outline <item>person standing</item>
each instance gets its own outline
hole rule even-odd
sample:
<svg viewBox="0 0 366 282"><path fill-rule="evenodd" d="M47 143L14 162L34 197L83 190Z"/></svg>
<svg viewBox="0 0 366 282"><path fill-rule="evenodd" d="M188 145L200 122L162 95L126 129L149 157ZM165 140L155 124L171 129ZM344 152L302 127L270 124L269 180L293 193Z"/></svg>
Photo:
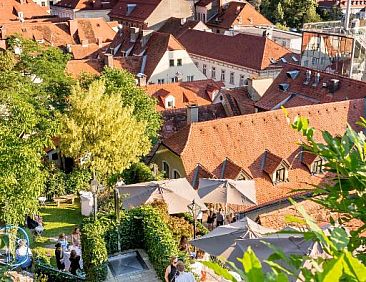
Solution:
<svg viewBox="0 0 366 282"><path fill-rule="evenodd" d="M176 256L172 256L170 259L170 264L166 269L164 277L165 278L165 282L175 282L175 278L176 276L177 270L176 266L178 262L178 258Z"/></svg>
<svg viewBox="0 0 366 282"><path fill-rule="evenodd" d="M72 246L73 245L75 247L80 247L80 241L81 243L80 239L81 240L80 238L81 234L80 233L80 229L77 227L76 227L71 235Z"/></svg>
<svg viewBox="0 0 366 282"><path fill-rule="evenodd" d="M62 271L65 270L64 257L64 252L62 248L61 243L58 243L54 246L56 247L55 251L55 255L56 259L57 268Z"/></svg>
<svg viewBox="0 0 366 282"><path fill-rule="evenodd" d="M67 238L64 233L61 233L59 236L59 237L57 242L61 244L61 247L64 249L62 250L66 250L68 246Z"/></svg>
<svg viewBox="0 0 366 282"><path fill-rule="evenodd" d="M215 220L216 215L213 209L214 208L210 208L210 209L208 213L207 221L208 229L211 230L213 229L213 225Z"/></svg>
<svg viewBox="0 0 366 282"><path fill-rule="evenodd" d="M69 259L71 263L70 265L70 269L69 270L71 274L76 275L77 275L77 270L81 269L80 268L80 256L78 256L75 250L72 250L70 254L70 258Z"/></svg>
<svg viewBox="0 0 366 282"><path fill-rule="evenodd" d="M175 282L195 282L195 280L194 275L190 272L185 272L185 266L183 262L182 261L178 261L177 266L177 271L178 271L176 275Z"/></svg>
<svg viewBox="0 0 366 282"><path fill-rule="evenodd" d="M221 207L216 215L216 225L217 227L223 225L224 220L224 216Z"/></svg>

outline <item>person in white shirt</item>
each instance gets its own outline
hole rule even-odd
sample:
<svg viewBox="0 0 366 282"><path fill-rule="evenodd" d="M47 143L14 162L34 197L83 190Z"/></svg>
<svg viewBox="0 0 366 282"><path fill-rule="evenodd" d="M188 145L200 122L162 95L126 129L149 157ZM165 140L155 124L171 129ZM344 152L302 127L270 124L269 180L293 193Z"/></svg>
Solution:
<svg viewBox="0 0 366 282"><path fill-rule="evenodd" d="M16 251L16 260L20 265L20 266L23 270L31 266L32 264L32 258L31 260L32 253L25 240L19 240L18 245L19 243L19 246Z"/></svg>
<svg viewBox="0 0 366 282"><path fill-rule="evenodd" d="M195 280L194 275L190 272L186 272L184 271L185 267L183 262L182 261L178 261L177 266L176 265L178 271L176 275L175 282L195 282Z"/></svg>

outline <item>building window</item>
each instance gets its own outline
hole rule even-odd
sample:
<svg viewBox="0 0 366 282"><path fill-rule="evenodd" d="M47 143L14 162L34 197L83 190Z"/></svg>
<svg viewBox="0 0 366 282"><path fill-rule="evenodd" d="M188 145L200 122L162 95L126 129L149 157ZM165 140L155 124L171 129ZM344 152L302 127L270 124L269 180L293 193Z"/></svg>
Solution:
<svg viewBox="0 0 366 282"><path fill-rule="evenodd" d="M236 180L246 180L246 178L244 174L242 173L240 173L237 178Z"/></svg>
<svg viewBox="0 0 366 282"><path fill-rule="evenodd" d="M53 1L49 1L49 5L52 6L53 5Z"/></svg>
<svg viewBox="0 0 366 282"><path fill-rule="evenodd" d="M158 84L164 84L164 79L158 79Z"/></svg>
<svg viewBox="0 0 366 282"><path fill-rule="evenodd" d="M205 23L206 23L206 15L204 14L202 14L202 22Z"/></svg>
<svg viewBox="0 0 366 282"><path fill-rule="evenodd" d="M177 66L182 66L182 59L177 59ZM173 66L174 64L174 59L173 61Z"/></svg>
<svg viewBox="0 0 366 282"><path fill-rule="evenodd" d="M244 75L240 75L239 87L240 86L244 86L245 84L245 76Z"/></svg>
<svg viewBox="0 0 366 282"><path fill-rule="evenodd" d="M176 179L181 178L181 177L180 173L176 170L174 170L173 173L173 178Z"/></svg>
<svg viewBox="0 0 366 282"><path fill-rule="evenodd" d="M234 84L234 72L230 72L230 84Z"/></svg>
<svg viewBox="0 0 366 282"><path fill-rule="evenodd" d="M162 162L163 173L165 178L169 178L170 176L170 168L169 164L165 161Z"/></svg>
<svg viewBox="0 0 366 282"><path fill-rule="evenodd" d="M214 67L212 67L211 77L212 79L216 79L216 68Z"/></svg>
<svg viewBox="0 0 366 282"><path fill-rule="evenodd" d="M275 180L276 183L280 182L284 182L285 180L286 169L283 167L281 168L276 171Z"/></svg>
<svg viewBox="0 0 366 282"><path fill-rule="evenodd" d="M170 67L174 66L174 59L170 59L169 61L169 65Z"/></svg>
<svg viewBox="0 0 366 282"><path fill-rule="evenodd" d="M203 64L203 66L202 71L204 75L206 75L207 69L207 68L206 64Z"/></svg>
<svg viewBox="0 0 366 282"><path fill-rule="evenodd" d="M196 67L198 68L199 67L199 63L197 62L195 62Z"/></svg>
<svg viewBox="0 0 366 282"><path fill-rule="evenodd" d="M42 7L46 6L46 3L45 2L41 2L41 6L44 6Z"/></svg>
<svg viewBox="0 0 366 282"><path fill-rule="evenodd" d="M221 81L225 81L225 70L221 70Z"/></svg>
<svg viewBox="0 0 366 282"><path fill-rule="evenodd" d="M187 81L190 82L194 80L194 76L192 75L188 76L187 77Z"/></svg>
<svg viewBox="0 0 366 282"><path fill-rule="evenodd" d="M171 79L172 84L173 83L178 82L178 77L174 77L172 78Z"/></svg>
<svg viewBox="0 0 366 282"><path fill-rule="evenodd" d="M312 174L321 174L323 171L323 166L322 161L323 163L322 159L318 159L320 160L316 160L313 164Z"/></svg>
<svg viewBox="0 0 366 282"><path fill-rule="evenodd" d="M313 57L312 60L312 65L318 65L319 63L319 58Z"/></svg>
<svg viewBox="0 0 366 282"><path fill-rule="evenodd" d="M304 64L302 65L307 66L308 66L308 60L304 60Z"/></svg>

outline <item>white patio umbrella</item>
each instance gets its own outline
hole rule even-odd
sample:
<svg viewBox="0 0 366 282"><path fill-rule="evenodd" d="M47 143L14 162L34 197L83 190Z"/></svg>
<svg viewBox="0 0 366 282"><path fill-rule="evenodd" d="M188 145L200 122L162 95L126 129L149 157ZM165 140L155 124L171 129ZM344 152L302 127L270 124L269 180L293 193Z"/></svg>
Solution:
<svg viewBox="0 0 366 282"><path fill-rule="evenodd" d="M139 206L144 204L151 203L156 200L164 201L167 205L169 214L175 214L187 212L191 212L187 206L194 200L197 205L204 211L208 209L200 198L197 193L185 178L181 178L179 179L175 179L140 183L129 185L124 185L117 187L120 193L128 196L122 200L124 208L130 208Z"/></svg>
<svg viewBox="0 0 366 282"><path fill-rule="evenodd" d="M199 181L198 193L204 203L219 203L227 205L227 204L244 205L251 205L256 204L256 197L255 180L241 180L219 179L210 179L201 178Z"/></svg>
<svg viewBox="0 0 366 282"><path fill-rule="evenodd" d="M278 230L264 227L258 224L247 217L245 217L240 220L234 223L221 226L218 227L209 233L190 242L194 246L203 250L211 255L215 256L219 256L223 254L228 248L234 244L237 239L261 238L267 234L273 233Z"/></svg>

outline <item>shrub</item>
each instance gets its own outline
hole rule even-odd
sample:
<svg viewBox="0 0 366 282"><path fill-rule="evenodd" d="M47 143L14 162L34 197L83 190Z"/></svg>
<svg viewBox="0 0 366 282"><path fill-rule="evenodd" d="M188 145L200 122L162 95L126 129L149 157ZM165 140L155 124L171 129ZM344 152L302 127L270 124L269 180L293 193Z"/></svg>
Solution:
<svg viewBox="0 0 366 282"><path fill-rule="evenodd" d="M197 235L203 236L204 235L208 233L209 233L209 231L201 222L197 221L196 222L196 231ZM193 216L189 213L184 213L184 217L189 223L193 225Z"/></svg>
<svg viewBox="0 0 366 282"><path fill-rule="evenodd" d="M75 194L82 190L89 190L90 186L90 180L92 179L92 175L90 171L86 169L76 168L78 169L74 169L71 173L65 175L65 179L66 191L67 194Z"/></svg>
<svg viewBox="0 0 366 282"><path fill-rule="evenodd" d="M36 273L36 277L35 281L39 281L60 282L76 282L85 281L85 279L80 277L75 276L68 272L59 271L55 268L48 264L41 261L42 260L37 260L35 264L35 267L34 272Z"/></svg>
<svg viewBox="0 0 366 282"><path fill-rule="evenodd" d="M45 194L49 199L54 197L57 196L65 195L66 194L65 185L65 177L66 179L65 173L58 168L52 163L49 163L46 168L47 178L45 185Z"/></svg>
<svg viewBox="0 0 366 282"><path fill-rule="evenodd" d="M82 247L84 268L86 272L86 279L91 282L98 281L104 281L107 276L107 264L108 256L106 244L104 238L105 233L108 226L104 225L106 224L100 220L94 221L96 222L91 222L90 219L85 219L82 228L82 239L81 237Z"/></svg>

